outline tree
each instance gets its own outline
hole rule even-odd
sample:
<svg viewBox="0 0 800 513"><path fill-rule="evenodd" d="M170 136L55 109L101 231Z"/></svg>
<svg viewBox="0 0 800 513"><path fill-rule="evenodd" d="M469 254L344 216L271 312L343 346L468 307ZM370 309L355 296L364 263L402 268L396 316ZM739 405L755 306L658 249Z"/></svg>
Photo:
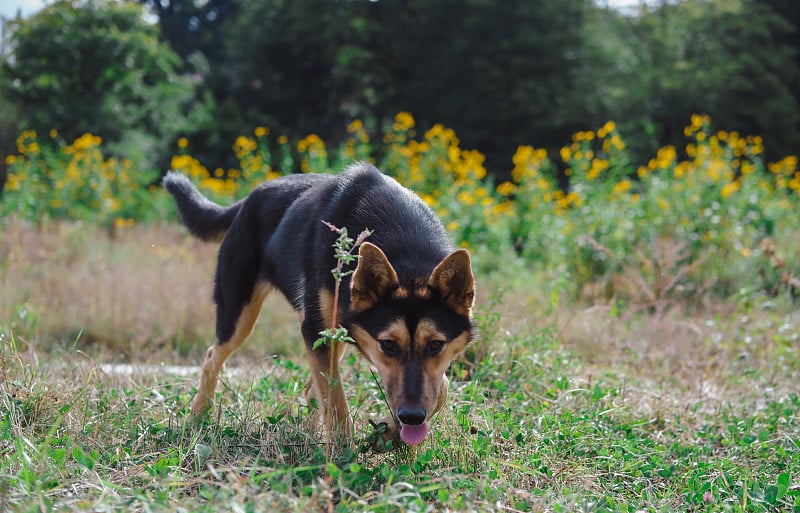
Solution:
<svg viewBox="0 0 800 513"><path fill-rule="evenodd" d="M490 168L509 169L511 156L519 144L533 144L556 147L580 124L584 106L567 102L577 77L582 35L583 18L592 2L581 0L551 0L536 2L517 0L494 2L482 0L385 0L373 4L372 18L377 27L370 47L378 49L379 57L375 64L387 79L381 111L411 110L423 124L442 122L454 128L466 146L476 148L488 154Z"/></svg>
<svg viewBox="0 0 800 513"><path fill-rule="evenodd" d="M158 29L144 20L141 6L107 0L59 0L29 18L9 21L8 52L0 65L0 93L18 108L17 131L28 128L46 132L54 128L64 139L72 139L87 131L101 136L112 154L132 159L139 166L150 167L165 160L177 136L203 120L205 111L194 103L196 85L189 76L178 76L176 69L182 63L176 54L158 40Z"/></svg>
<svg viewBox="0 0 800 513"><path fill-rule="evenodd" d="M668 143L682 146L684 142L683 129L692 113L709 113L717 127L763 136L769 156L773 158L792 152L800 140L800 107L791 89L799 82L798 67L791 47L782 39L791 29L784 19L758 2L747 0L687 0L677 3L664 3L654 10L641 12L637 17L626 17L600 10L594 13L587 27L587 51L590 58L578 90L592 107L591 117L614 119L629 131L629 138L640 154L652 154L655 145Z"/></svg>
<svg viewBox="0 0 800 513"><path fill-rule="evenodd" d="M187 60L192 54L199 52L210 60L215 60L221 57L224 49L222 29L226 22L236 16L237 6L235 0L208 0L200 2L193 0L136 0L151 10L158 18L158 23L161 30L161 36L183 60Z"/></svg>
<svg viewBox="0 0 800 513"><path fill-rule="evenodd" d="M793 55L793 66L796 70L800 70L800 11L796 0L754 0L754 4L763 8L771 9L773 13L783 19L786 24L783 30L772 34L772 38L774 42L783 48L787 48ZM791 91L796 103L800 106L800 72L797 72L787 85ZM800 145L800 141L795 140L793 145L795 148L793 153L798 153L796 147ZM800 133L800 119L796 130Z"/></svg>

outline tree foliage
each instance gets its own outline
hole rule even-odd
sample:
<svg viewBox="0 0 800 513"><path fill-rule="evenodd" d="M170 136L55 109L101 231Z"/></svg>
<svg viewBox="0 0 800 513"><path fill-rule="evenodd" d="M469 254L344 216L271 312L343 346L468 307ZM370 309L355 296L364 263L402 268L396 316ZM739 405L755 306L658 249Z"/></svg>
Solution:
<svg viewBox="0 0 800 513"><path fill-rule="evenodd" d="M187 130L203 111L192 106L195 96L195 86L190 79L175 73L181 61L168 46L160 42L157 28L144 20L141 7L133 4L104 1L58 0L29 18L10 20L7 48L11 56L3 60L0 94L17 109L16 130L35 129L45 132L55 130L65 139L73 139L89 131L104 138L113 153L132 159L139 165L155 165L153 157L164 154L177 135Z"/></svg>
<svg viewBox="0 0 800 513"><path fill-rule="evenodd" d="M555 149L573 132L615 120L636 154L649 155L664 142L681 146L684 124L692 113L709 113L720 128L762 135L770 158L796 152L800 141L800 21L794 0L682 0L622 13L586 0L503 1L465 0L137 0L158 18L158 27L143 20L141 8L106 0L59 0L29 19L8 21L0 77L0 110L17 120L13 128L55 128L68 137L90 130L113 142L163 163L178 133L190 137L193 152L211 167L228 167L229 147L237 135L263 124L297 139L313 132L334 143L343 139L348 122L360 117L378 137L401 109L413 112L421 130L439 122L456 129L464 145L486 153L490 170L507 171L516 146L528 144Z"/></svg>
<svg viewBox="0 0 800 513"><path fill-rule="evenodd" d="M619 120L631 132L629 140L638 145L643 153L650 153L661 143L680 144L686 119L693 113L708 113L720 127L765 136L768 151L775 157L791 153L800 140L800 108L792 89L798 82L800 69L794 60L798 46L787 39L792 29L784 18L763 3L745 0L687 0L679 3L666 3L656 10L643 12L635 18L626 18L608 10L595 10L587 22L586 70L578 92L589 100L590 116L596 125L606 119Z"/></svg>

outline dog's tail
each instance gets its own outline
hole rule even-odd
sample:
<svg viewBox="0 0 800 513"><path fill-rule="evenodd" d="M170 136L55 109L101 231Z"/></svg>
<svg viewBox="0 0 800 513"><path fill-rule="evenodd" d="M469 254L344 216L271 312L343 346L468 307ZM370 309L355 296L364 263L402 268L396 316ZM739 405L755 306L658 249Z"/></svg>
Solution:
<svg viewBox="0 0 800 513"><path fill-rule="evenodd" d="M174 197L181 219L192 235L209 242L219 241L223 238L241 207L242 201L228 207L223 207L207 199L185 175L170 170L163 179L163 187Z"/></svg>

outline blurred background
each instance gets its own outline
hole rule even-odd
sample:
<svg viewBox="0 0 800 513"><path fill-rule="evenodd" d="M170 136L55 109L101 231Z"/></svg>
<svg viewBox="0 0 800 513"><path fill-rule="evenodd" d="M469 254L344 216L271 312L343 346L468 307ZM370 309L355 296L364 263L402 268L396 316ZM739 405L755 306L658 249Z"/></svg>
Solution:
<svg viewBox="0 0 800 513"><path fill-rule="evenodd" d="M630 2L579 0L160 0L64 0L39 3L3 2L0 47L0 318L23 339L108 344L112 354L151 356L153 348L202 355L200 340L214 339L210 287L215 248L183 237L172 200L157 184L168 168L186 173L211 199L229 205L264 181L295 172L337 172L355 160L369 160L418 194L442 220L456 244L470 249L486 307L502 311L503 323L549 324L540 318L575 304L605 304L614 317L652 312L657 321L674 314L777 307L796 312L800 293L800 15L797 0L702 0ZM275 296L258 339L291 347L297 318Z"/></svg>
<svg viewBox="0 0 800 513"><path fill-rule="evenodd" d="M718 128L763 136L765 156L771 161L796 152L800 142L800 14L796 0L687 0L683 1L511 0L496 2L480 0L142 0L136 2L3 0L0 52L0 157L16 153L16 139L23 130L55 131L68 142L88 131L104 140L104 152L133 161L134 168L166 170L179 138L188 138L192 155L211 170L238 164L230 149L237 136L261 125L294 141L312 133L333 146L347 138L346 127L355 119L362 120L374 146L388 130L397 111L411 111L421 132L440 122L456 131L463 147L481 151L490 174L509 176L516 147L529 144L555 151L573 134L613 119L631 154L645 160L667 143L680 147L691 113L709 114ZM0 182L5 179L4 159L0 159Z"/></svg>

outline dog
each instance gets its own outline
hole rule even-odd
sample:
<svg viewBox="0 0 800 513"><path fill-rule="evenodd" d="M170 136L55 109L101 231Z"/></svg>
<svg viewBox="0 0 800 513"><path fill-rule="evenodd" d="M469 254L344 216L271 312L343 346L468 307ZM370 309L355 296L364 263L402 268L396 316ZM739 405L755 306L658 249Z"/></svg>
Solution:
<svg viewBox="0 0 800 513"><path fill-rule="evenodd" d="M260 184L245 199L225 208L205 198L187 177L173 171L166 174L162 184L174 198L181 218L191 234L206 241L220 241L213 296L216 307L216 339L205 355L199 387L191 405L191 416L198 417L211 409L218 375L225 361L251 334L265 297L272 288L279 290L298 313L312 376L304 392L310 405L315 401L326 431L350 439L352 426L338 364L344 345L313 347L322 330L340 325L347 329L358 350L379 372L391 411L386 438L398 435L405 444L417 445L427 437L431 417L442 408L447 397L448 380L446 374L451 362L478 336L472 314L475 297L475 282L468 250L454 248L441 221L417 195L368 163L355 163L337 175L293 174ZM337 318L333 319L335 280L330 270L337 266L332 246L338 236L325 222L357 235L367 228L373 232L359 247L355 272L342 279Z"/></svg>

